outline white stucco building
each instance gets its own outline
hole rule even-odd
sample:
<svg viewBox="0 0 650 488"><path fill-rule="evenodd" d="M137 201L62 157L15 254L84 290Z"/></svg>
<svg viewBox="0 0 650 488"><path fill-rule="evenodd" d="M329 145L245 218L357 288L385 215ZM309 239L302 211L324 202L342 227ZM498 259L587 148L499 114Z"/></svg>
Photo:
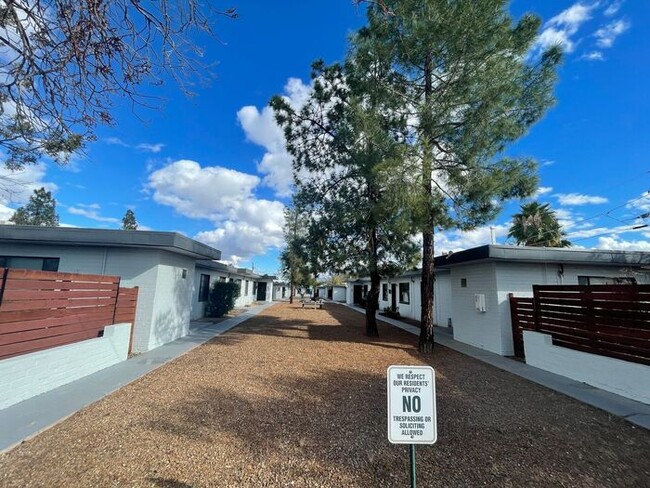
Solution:
<svg viewBox="0 0 650 488"><path fill-rule="evenodd" d="M248 306L255 302L271 302L273 298L273 284L274 276L257 274L250 270L243 268L237 268L221 263L209 260L197 260L194 280L197 285L193 292L191 318L196 319L204 317L208 291L216 281L234 282L240 285L240 295L237 299L235 304L237 308Z"/></svg>
<svg viewBox="0 0 650 488"><path fill-rule="evenodd" d="M439 326L453 326L454 339L502 355L514 354L509 303L509 293L519 296L532 296L532 286L562 284L570 285L650 283L650 253L646 252L486 245L435 258L434 323ZM415 270L395 277L381 280L379 305L380 311L387 307L397 308L401 316L419 320L421 312L420 270ZM364 298L371 283L367 277L349 283L346 302L357 305Z"/></svg>
<svg viewBox="0 0 650 488"><path fill-rule="evenodd" d="M139 287L133 344L133 352L144 352L186 335L189 331L190 316L193 295L199 284L194 281L197 259L221 259L220 251L179 234L170 232L134 231L9 225L0 227L0 267L8 267L79 273L120 276L122 287Z"/></svg>

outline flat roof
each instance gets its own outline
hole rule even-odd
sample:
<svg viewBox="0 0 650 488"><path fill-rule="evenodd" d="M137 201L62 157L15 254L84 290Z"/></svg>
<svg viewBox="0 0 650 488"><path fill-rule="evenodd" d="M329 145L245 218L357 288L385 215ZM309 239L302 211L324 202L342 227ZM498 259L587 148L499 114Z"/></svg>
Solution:
<svg viewBox="0 0 650 488"><path fill-rule="evenodd" d="M196 258L221 259L221 251L175 232L145 231L138 230L134 231L60 227L0 225L0 242L46 245L86 246L97 247L116 247L154 249L159 249Z"/></svg>
<svg viewBox="0 0 650 488"><path fill-rule="evenodd" d="M436 257L434 266L441 268L482 260L516 262L542 263L546 262L576 264L585 264L621 266L650 266L650 252L591 249L581 249L494 245L482 246Z"/></svg>
<svg viewBox="0 0 650 488"><path fill-rule="evenodd" d="M276 276L264 274L265 275L260 275L246 268L236 268L233 266L223 263L210 260L199 260L196 264L199 268L210 269L221 272L231 274L258 279L267 280L271 281L276 279Z"/></svg>

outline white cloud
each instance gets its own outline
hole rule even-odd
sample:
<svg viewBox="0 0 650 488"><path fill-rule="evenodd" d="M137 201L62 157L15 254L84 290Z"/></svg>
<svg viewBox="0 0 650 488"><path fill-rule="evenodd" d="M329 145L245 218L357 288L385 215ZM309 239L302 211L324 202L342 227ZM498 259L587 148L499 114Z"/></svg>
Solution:
<svg viewBox="0 0 650 488"><path fill-rule="evenodd" d="M0 220L8 220L14 213L17 207L27 203L34 190L44 187L46 190L54 192L58 189L57 185L51 182L44 181L46 170L46 165L42 164L29 165L18 171L12 171L3 166L0 166Z"/></svg>
<svg viewBox="0 0 650 488"><path fill-rule="evenodd" d="M543 30L536 41L532 49L533 53L538 53L554 45L560 45L567 52L572 52L575 48L575 42L572 37L578 32L581 25L591 18L591 13L598 3L588 5L581 2L578 2L555 16L545 23Z"/></svg>
<svg viewBox="0 0 650 488"><path fill-rule="evenodd" d="M610 48L617 37L629 29L630 24L627 20L619 19L604 26L597 30L594 35L597 39L597 45L601 48Z"/></svg>
<svg viewBox="0 0 650 488"><path fill-rule="evenodd" d="M226 221L216 229L198 233L194 238L209 245L221 250L223 259L236 263L248 259L252 256L263 254L270 248L280 248L284 242L282 227L284 222L284 207L279 201L251 200L241 207L242 211L238 212L235 219Z"/></svg>
<svg viewBox="0 0 650 488"><path fill-rule="evenodd" d="M636 198L631 200L626 204L626 208L639 210L643 212L650 212L650 191L646 191Z"/></svg>
<svg viewBox="0 0 650 488"><path fill-rule="evenodd" d="M165 146L165 144L161 143L149 144L151 143L140 143L135 146L137 150L145 152L150 152L156 154L160 152Z"/></svg>
<svg viewBox="0 0 650 488"><path fill-rule="evenodd" d="M650 251L650 240L633 240L629 241L613 237L600 237L595 247L601 249L631 251Z"/></svg>
<svg viewBox="0 0 650 488"><path fill-rule="evenodd" d="M265 252L270 248L282 247L283 241L284 206L281 202L255 198L254 191L260 183L260 177L221 167L202 167L195 161L183 160L172 163L150 174L146 190L153 193L153 199L158 203L172 207L181 214L191 218L200 218L209 220L215 225L215 229L199 232L195 238L221 250L224 258L236 262Z"/></svg>
<svg viewBox="0 0 650 488"><path fill-rule="evenodd" d="M561 205L577 205L596 204L600 204L607 203L608 199L604 197L587 195L575 193L570 193L568 194L557 194L555 195L558 199Z"/></svg>
<svg viewBox="0 0 650 488"><path fill-rule="evenodd" d="M101 222L114 223L119 223L121 219L110 217L104 217L99 214L99 211L101 208L99 204L94 203L86 205L84 204L79 204L75 206L71 206L67 208L67 212L71 214L85 217L89 219Z"/></svg>
<svg viewBox="0 0 650 488"><path fill-rule="evenodd" d="M258 171L264 175L263 184L274 190L278 197L286 197L291 195L293 184L293 178L292 159L286 149L283 131L275 121L273 110L268 106L259 111L255 106L246 106L237 111L237 117L246 135L247 140L265 148L266 152L257 166ZM311 92L311 86L303 83L300 79L290 78L284 88L285 94L285 99L294 109L298 109L305 103Z"/></svg>
<svg viewBox="0 0 650 488"><path fill-rule="evenodd" d="M599 51L592 51L583 55L581 59L584 59L590 61L603 61L604 59L603 53Z"/></svg>
<svg viewBox="0 0 650 488"><path fill-rule="evenodd" d="M128 143L117 137L109 137L103 139L105 143L112 145L116 145L127 148L132 148L142 152L147 152L156 154L161 152L166 145L162 143L148 143L144 142L133 145Z"/></svg>
<svg viewBox="0 0 650 488"><path fill-rule="evenodd" d="M219 221L228 216L228 212L252 197L253 189L261 182L257 176L246 174L230 169L216 166L202 167L196 162L189 160L178 160L150 174L147 188L153 191L153 198L156 202L173 207L178 212L188 217L195 218L205 218L215 221Z"/></svg>
<svg viewBox="0 0 650 488"><path fill-rule="evenodd" d="M615 1L608 5L604 12L604 15L609 17L615 15L620 9L624 1L620 0L622 1Z"/></svg>
<svg viewBox="0 0 650 488"><path fill-rule="evenodd" d="M532 198L536 199L543 195L547 194L553 191L553 187L539 187L535 193L534 194Z"/></svg>
<svg viewBox="0 0 650 488"><path fill-rule="evenodd" d="M109 137L104 139L104 142L110 145L116 145L124 147L131 147L131 146L120 139L121 138L115 137Z"/></svg>
<svg viewBox="0 0 650 488"><path fill-rule="evenodd" d="M439 255L445 252L457 252L462 250L484 245L491 243L492 226L497 240L502 242L507 235L510 224L502 224L490 226L482 226L470 231L461 231L455 230L440 232L436 233L434 237L435 247L435 254Z"/></svg>

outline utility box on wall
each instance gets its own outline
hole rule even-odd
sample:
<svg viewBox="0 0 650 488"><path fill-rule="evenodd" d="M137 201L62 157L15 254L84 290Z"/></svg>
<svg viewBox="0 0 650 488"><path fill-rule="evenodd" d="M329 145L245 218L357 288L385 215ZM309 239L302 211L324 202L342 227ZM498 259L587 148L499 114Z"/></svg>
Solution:
<svg viewBox="0 0 650 488"><path fill-rule="evenodd" d="M474 300L475 308L478 312L486 312L486 303L485 294L475 294L474 296Z"/></svg>

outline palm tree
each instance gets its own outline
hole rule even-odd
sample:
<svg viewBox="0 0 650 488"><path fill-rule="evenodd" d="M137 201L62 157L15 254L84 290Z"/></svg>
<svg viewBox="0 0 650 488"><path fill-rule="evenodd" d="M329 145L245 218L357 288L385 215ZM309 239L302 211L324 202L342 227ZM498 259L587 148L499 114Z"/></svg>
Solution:
<svg viewBox="0 0 650 488"><path fill-rule="evenodd" d="M513 215L513 221L508 234L508 238L513 237L518 245L532 246L541 247L567 247L572 246L570 242L564 238L566 235L561 226L554 211L550 209L549 203L541 205L537 202L532 202L521 206L521 212Z"/></svg>

